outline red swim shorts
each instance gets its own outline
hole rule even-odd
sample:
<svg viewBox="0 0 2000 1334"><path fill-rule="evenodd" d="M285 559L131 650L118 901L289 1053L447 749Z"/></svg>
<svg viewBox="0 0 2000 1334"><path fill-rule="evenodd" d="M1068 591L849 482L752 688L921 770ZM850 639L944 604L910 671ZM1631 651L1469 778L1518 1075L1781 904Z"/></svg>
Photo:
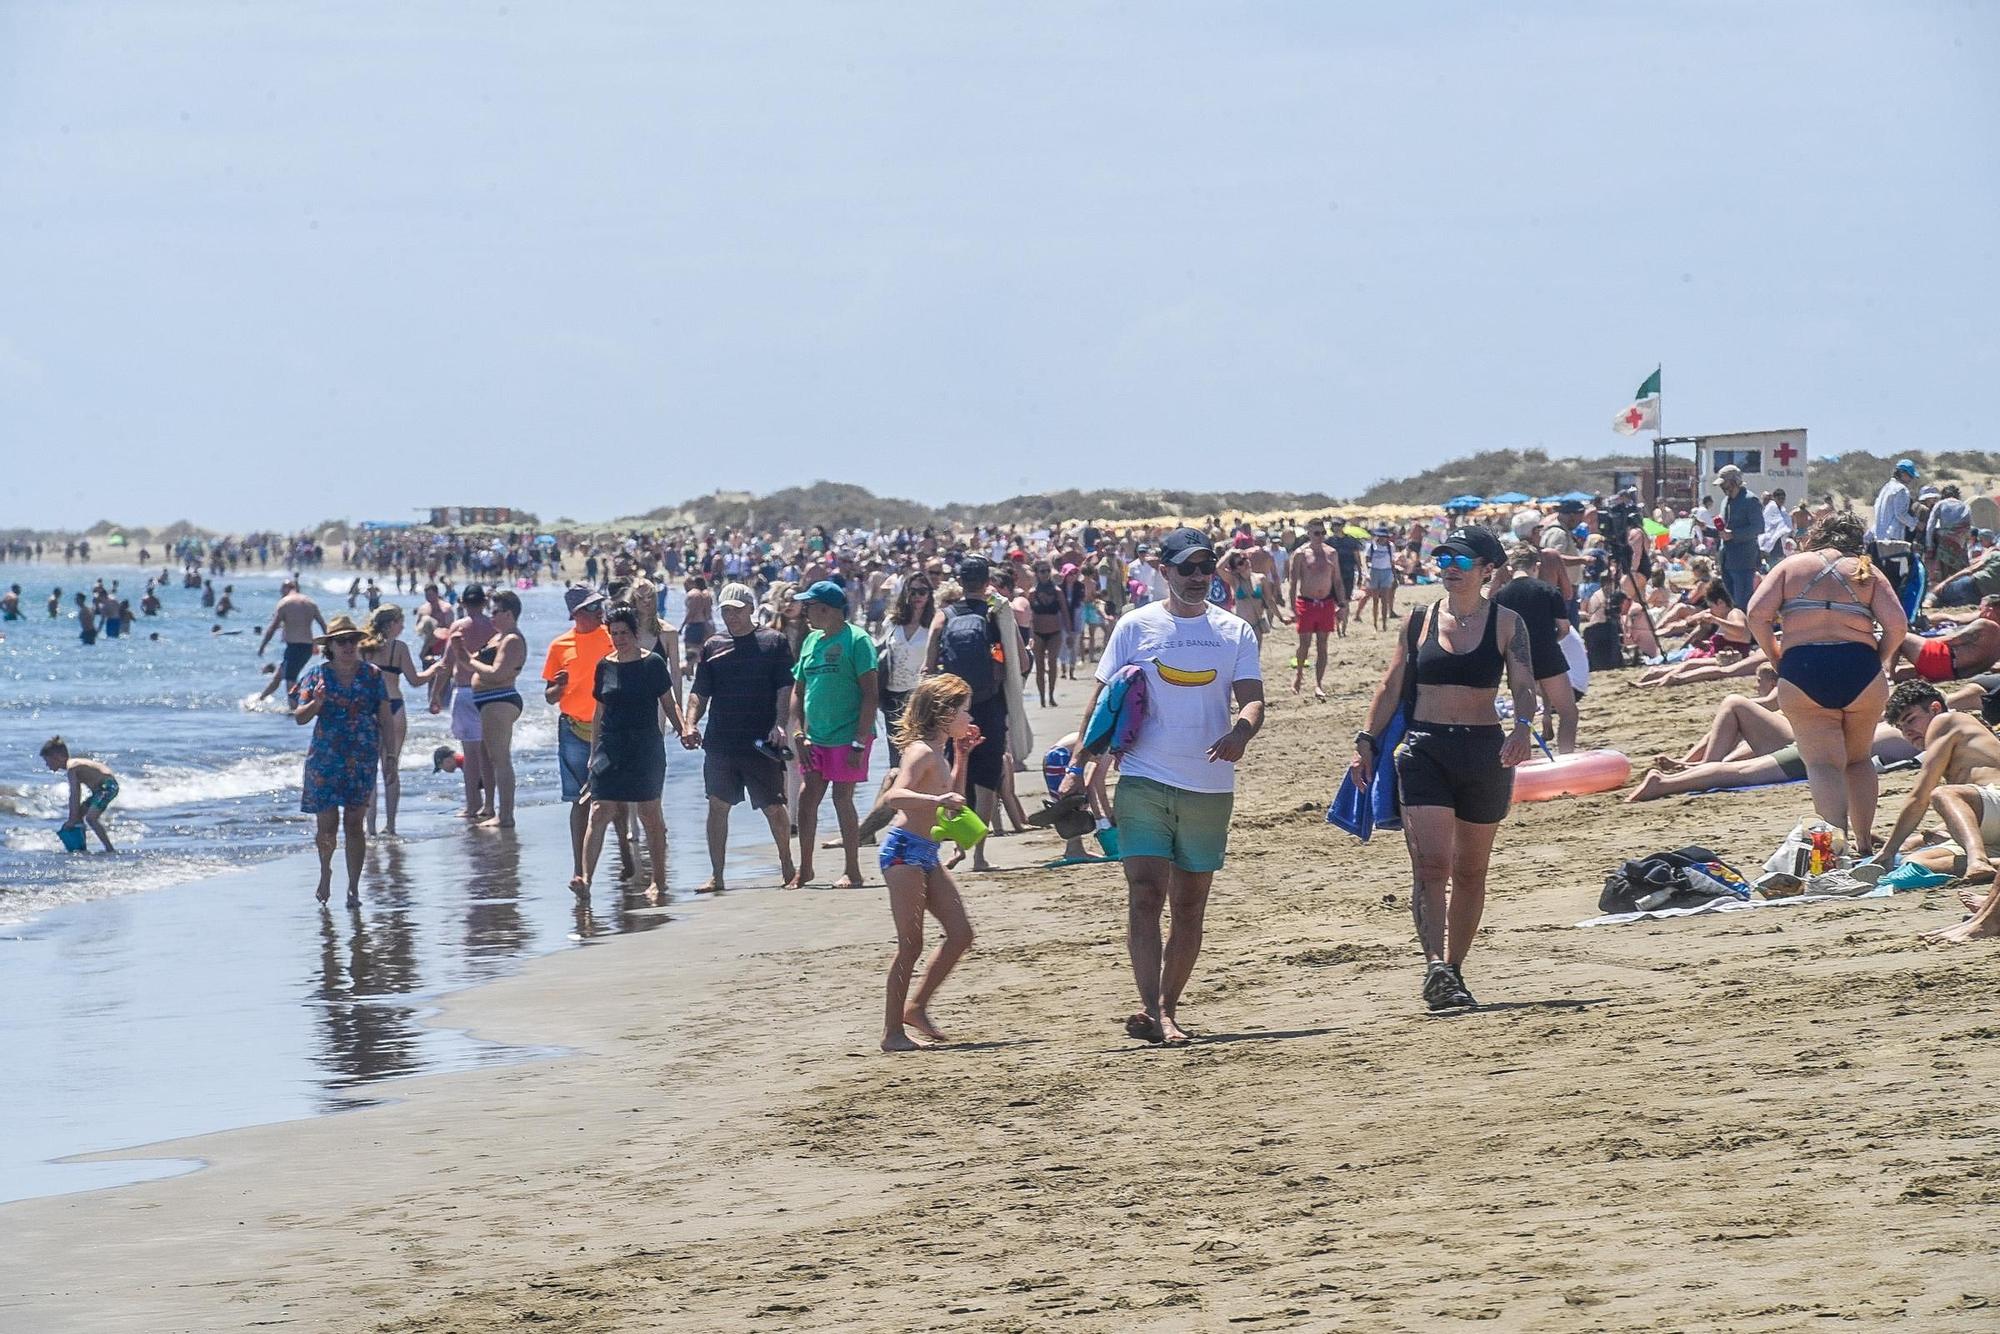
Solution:
<svg viewBox="0 0 2000 1334"><path fill-rule="evenodd" d="M1929 682L1944 682L1956 679L1956 672L1950 643L1944 638L1925 639L1921 644L1914 664L1919 676Z"/></svg>
<svg viewBox="0 0 2000 1334"><path fill-rule="evenodd" d="M1333 597L1317 599L1302 597L1295 597L1294 604L1297 630L1301 635L1318 631L1334 632L1338 629L1339 605Z"/></svg>

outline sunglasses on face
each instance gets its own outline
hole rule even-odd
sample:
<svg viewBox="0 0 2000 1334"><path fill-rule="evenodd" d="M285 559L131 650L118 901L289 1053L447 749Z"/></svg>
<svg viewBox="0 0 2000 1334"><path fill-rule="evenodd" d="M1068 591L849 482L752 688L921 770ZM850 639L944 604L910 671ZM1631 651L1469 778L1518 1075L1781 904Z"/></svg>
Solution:
<svg viewBox="0 0 2000 1334"><path fill-rule="evenodd" d="M1436 565L1441 571L1454 568L1463 571L1470 571L1476 563L1475 558L1467 556L1440 553L1435 556Z"/></svg>
<svg viewBox="0 0 2000 1334"><path fill-rule="evenodd" d="M1218 568L1216 561L1211 558L1204 561L1200 560L1183 562L1172 567L1182 576L1212 576Z"/></svg>

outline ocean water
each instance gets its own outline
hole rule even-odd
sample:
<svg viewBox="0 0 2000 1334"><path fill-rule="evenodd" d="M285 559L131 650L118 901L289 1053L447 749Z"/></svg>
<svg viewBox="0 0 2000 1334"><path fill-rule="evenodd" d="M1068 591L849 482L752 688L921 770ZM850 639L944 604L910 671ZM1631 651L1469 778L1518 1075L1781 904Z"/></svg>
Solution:
<svg viewBox="0 0 2000 1334"><path fill-rule="evenodd" d="M401 842L371 841L358 910L314 905L310 823L297 809L308 729L250 700L265 682L254 647L277 596L279 576L234 575L240 635L215 635L194 590L163 590L163 615L140 619L135 636L81 646L74 621L41 616L50 585L73 591L101 573L136 602L145 580L129 568L0 566L0 584L21 583L31 616L0 625L0 1046L0 1202L124 1184L199 1167L185 1158L74 1162L74 1157L366 1105L399 1078L532 1056L428 1023L439 996L506 974L530 957L667 925L672 917L616 885L610 849L589 906L570 895L567 814L557 806L553 712L533 690L515 735L521 827L509 835L466 828L460 779L431 772L429 751L448 738L447 720L415 707L405 755ZM122 783L109 820L118 855L66 855L54 835L66 805L64 782L40 764L39 745L57 731L78 751L108 760ZM671 747L668 765L669 885L681 898L707 875L699 757ZM776 863L763 820L742 808L732 822L728 874L736 885L773 884ZM522 592L531 675L566 620L557 587ZM346 610L346 576L307 580L328 616Z"/></svg>
<svg viewBox="0 0 2000 1334"><path fill-rule="evenodd" d="M159 617L138 617L129 635L83 646L70 615L48 620L43 607L52 586L69 596L101 577L137 606L147 576L137 568L46 564L0 566L0 584L21 584L26 618L0 627L0 926L77 901L156 889L310 847L311 823L297 808L309 728L296 725L282 709L282 693L259 705L253 699L270 678L259 669L281 659L277 643L261 658L254 652L278 595L281 572L232 574L238 611L221 623L199 606L200 591L163 586ZM118 856L65 856L55 832L66 811L66 781L43 766L38 749L53 734L61 734L75 752L105 760L119 776L121 791L109 821ZM432 772L431 751L449 742L448 715L431 715L419 701L406 710L410 730L402 755L403 789L398 825L405 838L432 838L458 828L464 788L459 777ZM557 800L554 710L527 689L528 705L514 735L519 803L527 805ZM557 586L522 590L530 662L523 676L538 678L542 653L568 623ZM699 819L701 797L698 757L670 755L668 811ZM308 574L306 586L328 617L346 611L350 574ZM697 848L684 838L675 846L674 869L707 873ZM412 614L418 597L385 595ZM365 600L351 614L365 618Z"/></svg>

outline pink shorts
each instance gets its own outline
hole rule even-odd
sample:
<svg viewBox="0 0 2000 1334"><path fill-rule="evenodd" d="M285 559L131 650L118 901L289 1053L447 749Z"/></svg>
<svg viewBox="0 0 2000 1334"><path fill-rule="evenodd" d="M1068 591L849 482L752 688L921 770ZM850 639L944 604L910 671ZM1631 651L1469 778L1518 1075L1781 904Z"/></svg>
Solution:
<svg viewBox="0 0 2000 1334"><path fill-rule="evenodd" d="M868 737L860 749L847 745L830 747L812 746L802 764L801 771L805 774L817 773L830 783L860 783L868 780L869 759L874 737Z"/></svg>

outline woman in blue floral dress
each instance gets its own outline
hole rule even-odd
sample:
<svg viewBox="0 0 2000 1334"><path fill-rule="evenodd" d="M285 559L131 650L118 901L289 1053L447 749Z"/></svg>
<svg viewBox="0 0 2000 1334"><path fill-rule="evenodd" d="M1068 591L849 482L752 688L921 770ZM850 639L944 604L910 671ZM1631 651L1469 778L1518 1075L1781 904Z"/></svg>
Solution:
<svg viewBox="0 0 2000 1334"><path fill-rule="evenodd" d="M300 705L294 714L296 723L315 725L305 762L301 810L317 818L316 842L321 872L315 898L324 905L330 897L333 852L344 826L348 877L347 906L360 904L359 885L366 849L365 818L372 804L383 740L392 720L388 694L380 669L362 660L359 649L365 633L347 615L337 616L314 642L323 649L327 660L305 671L298 684Z"/></svg>

